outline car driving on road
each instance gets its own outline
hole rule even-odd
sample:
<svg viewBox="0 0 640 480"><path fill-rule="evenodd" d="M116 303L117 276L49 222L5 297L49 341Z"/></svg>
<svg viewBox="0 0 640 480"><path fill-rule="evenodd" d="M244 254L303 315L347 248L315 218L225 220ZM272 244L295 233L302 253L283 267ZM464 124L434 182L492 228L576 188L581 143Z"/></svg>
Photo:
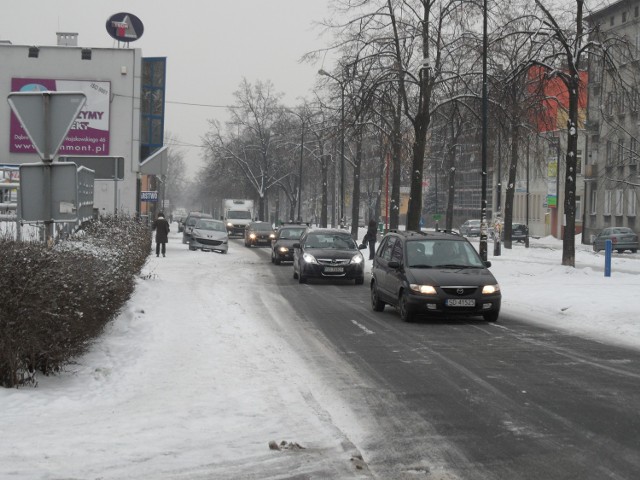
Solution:
<svg viewBox="0 0 640 480"><path fill-rule="evenodd" d="M279 228L271 245L272 249L271 256L271 262L277 265L284 261L293 261L293 244L298 242L308 226L305 225L294 224L296 225L285 225Z"/></svg>
<svg viewBox="0 0 640 480"><path fill-rule="evenodd" d="M430 232L392 231L384 236L373 260L370 286L373 311L382 311L387 304L397 307L402 319L410 323L417 314L439 316L454 315L481 316L487 321L495 322L498 318L501 304L501 294L499 284L488 268L492 264L488 261L483 261L470 242L459 234L440 232Z"/></svg>
<svg viewBox="0 0 640 480"><path fill-rule="evenodd" d="M308 278L339 279L353 279L358 286L364 283L364 258L357 244L348 231L339 229L308 229L296 244L294 242L293 273L293 278L298 279L300 283L306 283Z"/></svg>
<svg viewBox="0 0 640 480"><path fill-rule="evenodd" d="M260 246L269 246L274 238L275 239L276 233L269 222L256 221L248 224L244 231L244 243L245 247Z"/></svg>

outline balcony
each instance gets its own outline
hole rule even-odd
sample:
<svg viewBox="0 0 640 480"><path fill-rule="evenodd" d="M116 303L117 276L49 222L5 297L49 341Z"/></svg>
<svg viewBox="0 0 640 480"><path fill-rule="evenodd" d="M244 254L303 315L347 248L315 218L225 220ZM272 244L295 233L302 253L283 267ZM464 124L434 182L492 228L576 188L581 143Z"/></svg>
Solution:
<svg viewBox="0 0 640 480"><path fill-rule="evenodd" d="M588 164L583 167L585 167L584 172L584 176L585 180L593 180L597 179L598 173L598 165L596 164Z"/></svg>

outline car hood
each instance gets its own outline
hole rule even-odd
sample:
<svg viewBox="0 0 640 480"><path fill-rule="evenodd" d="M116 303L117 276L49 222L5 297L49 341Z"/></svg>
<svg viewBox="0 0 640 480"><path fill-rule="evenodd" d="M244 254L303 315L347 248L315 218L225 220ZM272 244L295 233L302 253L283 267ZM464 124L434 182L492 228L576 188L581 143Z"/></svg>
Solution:
<svg viewBox="0 0 640 480"><path fill-rule="evenodd" d="M304 252L313 255L317 259L350 259L359 252L356 250L346 250L332 249L313 248L309 249L305 249Z"/></svg>
<svg viewBox="0 0 640 480"><path fill-rule="evenodd" d="M469 268L465 269L443 268L428 268L422 269L412 268L407 270L407 279L410 283L435 285L466 286L475 286L491 284L496 284L497 282L495 278L489 270L485 268Z"/></svg>
<svg viewBox="0 0 640 480"><path fill-rule="evenodd" d="M294 244L299 242L299 239L278 239L275 243L275 245L279 246L283 246L291 248Z"/></svg>
<svg viewBox="0 0 640 480"><path fill-rule="evenodd" d="M197 229L193 228L192 235L196 237L213 239L215 240L219 240L227 238L227 233L215 230L209 230Z"/></svg>

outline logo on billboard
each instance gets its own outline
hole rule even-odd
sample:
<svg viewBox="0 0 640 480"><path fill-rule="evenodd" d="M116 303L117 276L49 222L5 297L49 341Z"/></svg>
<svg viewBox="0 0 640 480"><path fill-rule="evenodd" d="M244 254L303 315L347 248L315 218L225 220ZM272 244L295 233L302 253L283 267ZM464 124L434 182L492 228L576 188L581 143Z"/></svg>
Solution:
<svg viewBox="0 0 640 480"><path fill-rule="evenodd" d="M121 12L113 15L106 21L106 28L109 35L116 40L128 43L139 39L145 30L143 24L139 18L131 13Z"/></svg>

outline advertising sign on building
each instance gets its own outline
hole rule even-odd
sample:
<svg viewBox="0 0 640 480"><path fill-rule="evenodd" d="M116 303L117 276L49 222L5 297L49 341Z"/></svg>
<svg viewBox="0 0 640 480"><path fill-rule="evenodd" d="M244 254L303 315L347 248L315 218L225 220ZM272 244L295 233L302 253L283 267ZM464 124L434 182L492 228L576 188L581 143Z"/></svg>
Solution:
<svg viewBox="0 0 640 480"><path fill-rule="evenodd" d="M111 87L110 82L100 81L65 80L24 78L12 78L11 88L12 92L64 91L83 92L86 97L86 102L70 129L58 152L61 155L84 155L88 156L97 155L104 156L109 154L109 118ZM36 150L17 117L12 111L10 123L10 153L36 153Z"/></svg>
<svg viewBox="0 0 640 480"><path fill-rule="evenodd" d="M158 192L156 191L142 191L141 194L140 200L143 202L157 202L158 198Z"/></svg>

